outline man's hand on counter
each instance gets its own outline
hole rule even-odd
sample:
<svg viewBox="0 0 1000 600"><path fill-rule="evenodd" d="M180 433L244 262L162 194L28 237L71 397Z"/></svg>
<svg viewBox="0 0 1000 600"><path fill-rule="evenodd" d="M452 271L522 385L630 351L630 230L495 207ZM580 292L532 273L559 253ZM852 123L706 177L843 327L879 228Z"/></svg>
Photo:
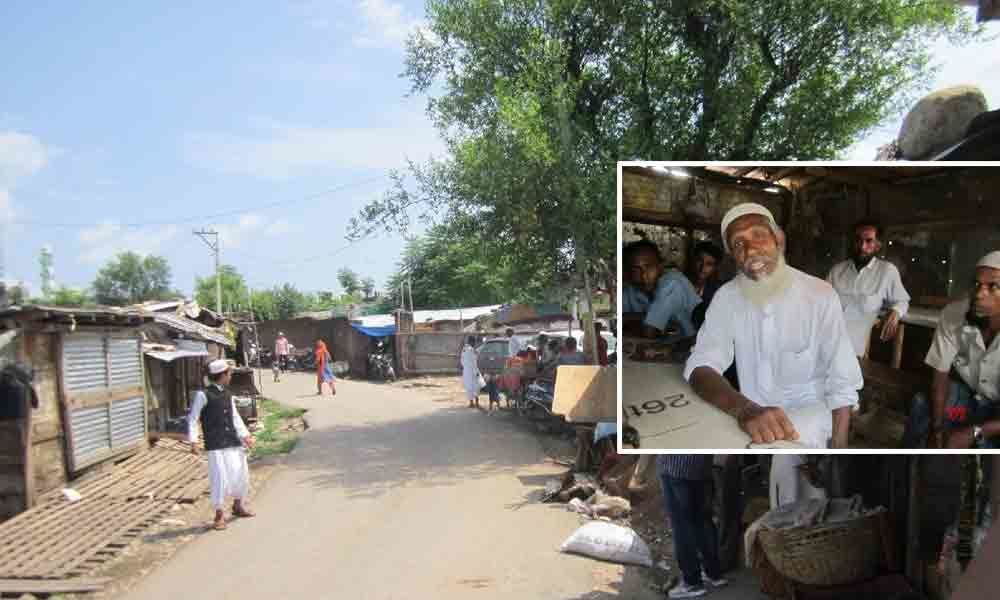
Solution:
<svg viewBox="0 0 1000 600"><path fill-rule="evenodd" d="M738 417L738 422L741 428L749 434L754 444L771 443L778 441L798 441L799 435L785 412L780 407L762 407L748 400L748 404Z"/></svg>

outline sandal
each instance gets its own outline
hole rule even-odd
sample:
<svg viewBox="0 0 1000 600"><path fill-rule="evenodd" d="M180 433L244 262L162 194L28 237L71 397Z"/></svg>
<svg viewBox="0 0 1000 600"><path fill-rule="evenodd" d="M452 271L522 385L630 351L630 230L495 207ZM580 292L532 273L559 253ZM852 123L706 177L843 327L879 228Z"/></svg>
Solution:
<svg viewBox="0 0 1000 600"><path fill-rule="evenodd" d="M216 519L213 524L211 528L214 530L219 531L225 530L227 527L226 521L223 519Z"/></svg>
<svg viewBox="0 0 1000 600"><path fill-rule="evenodd" d="M232 512L233 516L236 517L245 518L254 517L255 513L246 509L242 507L238 508L234 505Z"/></svg>

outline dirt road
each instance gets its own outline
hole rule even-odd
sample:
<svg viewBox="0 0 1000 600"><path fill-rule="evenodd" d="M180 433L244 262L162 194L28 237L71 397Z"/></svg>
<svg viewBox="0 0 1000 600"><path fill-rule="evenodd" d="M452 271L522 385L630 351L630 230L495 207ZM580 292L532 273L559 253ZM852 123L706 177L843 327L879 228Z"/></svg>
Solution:
<svg viewBox="0 0 1000 600"><path fill-rule="evenodd" d="M128 598L142 599L175 598L178 594L209 598L351 598L392 599L455 598L587 599L660 597L642 584L633 570L557 553L558 545L580 524L577 517L559 506L534 502L548 478L566 469L547 463L538 438L510 419L463 407L449 389L414 388L341 381L336 398L316 396L313 376L292 374L276 385L265 380L265 394L285 403L307 408L310 428L283 468L270 479L252 503L259 516L230 524L229 530L202 535L133 589Z"/></svg>

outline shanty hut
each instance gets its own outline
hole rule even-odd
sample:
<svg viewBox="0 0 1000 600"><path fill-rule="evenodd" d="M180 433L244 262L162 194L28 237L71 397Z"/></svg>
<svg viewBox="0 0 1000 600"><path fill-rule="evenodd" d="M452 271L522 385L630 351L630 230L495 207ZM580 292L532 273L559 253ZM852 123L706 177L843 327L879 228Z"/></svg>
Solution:
<svg viewBox="0 0 1000 600"><path fill-rule="evenodd" d="M0 311L0 333L7 341L2 355L31 379L29 385L11 388L8 378L0 400L0 520L32 506L37 495L64 484L91 466L143 449L147 441L146 402L143 390L143 371L140 346L140 326L147 318L135 312L109 308L73 309L42 306L15 306Z"/></svg>
<svg viewBox="0 0 1000 600"><path fill-rule="evenodd" d="M159 432L182 431L181 420L186 416L193 391L202 387L205 364L212 359L225 357L226 351L235 348L235 342L219 327L214 327L194 319L204 310L178 302L136 306L152 320L143 327L143 352L145 356L145 383L151 429Z"/></svg>

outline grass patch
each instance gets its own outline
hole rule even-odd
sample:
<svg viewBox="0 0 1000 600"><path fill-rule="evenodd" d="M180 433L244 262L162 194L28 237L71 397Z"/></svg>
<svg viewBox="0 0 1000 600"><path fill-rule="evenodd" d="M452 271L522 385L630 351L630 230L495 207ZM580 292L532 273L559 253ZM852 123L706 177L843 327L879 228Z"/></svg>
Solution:
<svg viewBox="0 0 1000 600"><path fill-rule="evenodd" d="M262 398L258 407L261 417L260 423L261 427L255 433L256 445L251 454L251 458L258 458L289 453L296 446L300 433L292 431L282 431L282 426L285 421L301 418L306 411L300 408L289 407L267 398Z"/></svg>

